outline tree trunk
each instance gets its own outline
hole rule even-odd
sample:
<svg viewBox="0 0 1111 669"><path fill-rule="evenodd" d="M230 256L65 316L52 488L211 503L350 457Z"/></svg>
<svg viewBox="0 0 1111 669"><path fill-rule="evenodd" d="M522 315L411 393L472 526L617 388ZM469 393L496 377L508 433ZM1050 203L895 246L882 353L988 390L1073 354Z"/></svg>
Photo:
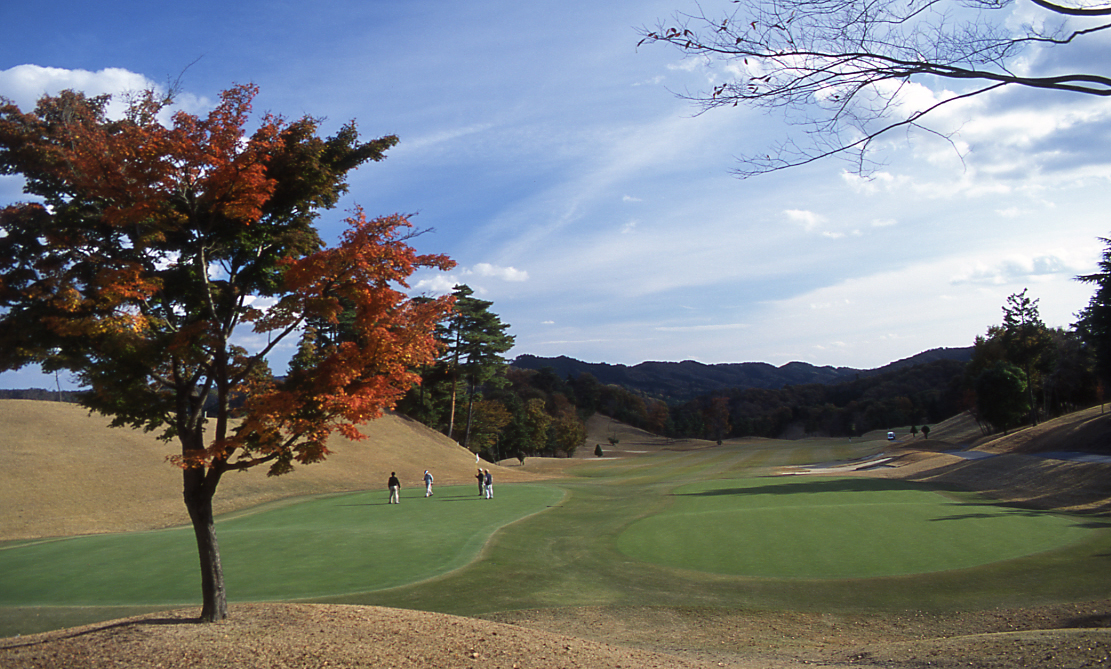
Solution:
<svg viewBox="0 0 1111 669"><path fill-rule="evenodd" d="M201 572L203 606L201 616L201 622L216 622L225 620L228 616L225 586L212 509L212 500L215 490L215 485L211 485L211 481L206 481L206 470L202 468L189 468L184 470L184 498L193 526L198 548Z"/></svg>
<svg viewBox="0 0 1111 669"><path fill-rule="evenodd" d="M454 431L456 401L457 389L457 377L453 374L452 381L450 399L449 426L448 424L447 436L452 439L454 439L453 431Z"/></svg>
<svg viewBox="0 0 1111 669"><path fill-rule="evenodd" d="M465 430L464 440L462 445L469 450L469 439L471 431L473 419L473 408L476 386L474 380L472 379L468 404L468 409L467 422Z"/></svg>

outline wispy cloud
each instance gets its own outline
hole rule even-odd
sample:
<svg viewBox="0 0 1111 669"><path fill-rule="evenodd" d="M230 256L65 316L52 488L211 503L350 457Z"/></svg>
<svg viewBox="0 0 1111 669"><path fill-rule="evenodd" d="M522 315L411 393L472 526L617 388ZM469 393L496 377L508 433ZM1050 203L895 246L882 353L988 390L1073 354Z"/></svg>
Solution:
<svg viewBox="0 0 1111 669"><path fill-rule="evenodd" d="M1075 277L1081 270L1071 266L1062 258L1051 255L1032 257L1013 257L1002 260L990 265L977 264L950 279L952 284L965 284L1012 285L1028 282L1041 282L1056 276Z"/></svg>
<svg viewBox="0 0 1111 669"><path fill-rule="evenodd" d="M724 323L720 324L709 324L695 325L673 326L658 326L654 328L656 331L665 332L700 332L730 330L739 330L751 327L751 325L746 323Z"/></svg>
<svg viewBox="0 0 1111 669"><path fill-rule="evenodd" d="M759 151L791 131L780 118L740 107L699 114L672 92L700 90L731 75L729 67L679 57L672 49L636 45L635 27L666 17L673 7L634 1L447 5L430 14L417 3L326 2L307 15L290 6L246 0L236 7L258 19L227 30L195 31L187 47L209 56L185 72L179 101L184 109L201 113L222 89L244 80L261 86L256 108L291 118L318 116L325 135L354 118L364 138L396 133L402 141L385 160L350 174L350 194L319 219L324 240L338 237L344 212L357 202L373 212L420 212L419 223L436 231L418 239L421 252L447 253L460 264L452 272L424 272L413 278L414 293L444 294L464 282L489 301L517 336L513 354L569 355L592 361L636 363L647 359L754 360L874 367L934 346L969 345L997 316L1008 293L1035 288L1046 323L1064 324L1086 303L1092 289L1071 279L1096 267L1111 205L1111 100L1002 91L945 106L924 119L948 140L926 132L895 132L875 144L883 167L864 179L834 160L740 182L729 175L738 155ZM0 93L29 108L40 94L73 87L98 95L153 86L197 57L179 43L120 39L118 35L154 35L168 25L208 25L202 4L157 4L125 16L72 2L65 16L42 12L9 12L0 62L27 64L0 71ZM1101 62L1102 50L1076 51L1031 49L1021 67L1068 70ZM897 102L900 110L935 102L957 93L952 85L912 81ZM297 59L275 58L273 37L295 22L301 39ZM0 198L19 199L20 179L0 176ZM1027 5L1015 5L1014 16L1034 15Z"/></svg>

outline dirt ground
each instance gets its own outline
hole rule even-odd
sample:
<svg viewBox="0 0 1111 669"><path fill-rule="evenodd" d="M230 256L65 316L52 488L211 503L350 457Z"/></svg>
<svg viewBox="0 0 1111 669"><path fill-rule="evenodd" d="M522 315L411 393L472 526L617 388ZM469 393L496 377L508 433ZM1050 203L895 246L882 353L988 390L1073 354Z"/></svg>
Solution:
<svg viewBox="0 0 1111 669"><path fill-rule="evenodd" d="M1010 669L1020 667L1103 668L1111 665L1111 600L1085 604L943 615L910 612L896 616L833 615L783 612L605 608L550 609L512 612L487 620L416 611L372 607L287 604L233 605L228 622L207 625L194 623L195 610L172 611L24 637L0 639L0 666L13 669L40 667L143 667L180 668L267 667L498 668L511 669L690 668L781 669L789 667L864 668Z"/></svg>
<svg viewBox="0 0 1111 669"><path fill-rule="evenodd" d="M485 620L414 611L365 607L286 604L233 605L229 622L212 625L195 624L196 610L172 611L29 636L0 639L0 667L383 667L612 668L667 667L733 667L739 669L802 667L926 668L1111 667L1111 599L1076 604L943 614L909 611L896 615L846 615L769 611L598 607L505 612ZM936 426L929 440L899 440L892 464L860 474L945 482L1038 508L1059 508L1105 515L1111 507L1111 466L1039 458L1038 451L1097 450L1111 443L1111 416L1092 410L1020 436L1012 447L997 439L983 439L967 421ZM373 443L386 451L388 463L373 463L355 447L339 444L351 459L332 473L315 468L323 483L301 481L283 494L298 494L299 486L363 486L394 466L415 478L436 451L396 452L392 448L431 448L417 426L403 422L382 426ZM17 444L5 436L0 458L0 529L26 514L24 527L40 512L63 519L50 528L96 527L97 514L72 501L53 505L23 498L17 512L8 507L12 471L33 472L43 442ZM708 443L675 443L598 420L590 426L590 439L622 434L615 449L601 441L607 457L635 457L635 451L709 447ZM529 459L524 466L497 467L501 480L531 480L557 475L573 462ZM451 467L441 465L447 483L455 475L468 482L474 457L448 443ZM997 457L971 460L944 452L971 448ZM21 407L28 430L42 423L30 407ZM105 437L84 422L83 442L94 443ZM244 505L250 490L229 496ZM578 457L594 457L590 440ZM26 479L14 479L27 498ZM160 514L152 514L152 522L169 522ZM0 425L8 425L0 401ZM87 453L71 453L77 464Z"/></svg>

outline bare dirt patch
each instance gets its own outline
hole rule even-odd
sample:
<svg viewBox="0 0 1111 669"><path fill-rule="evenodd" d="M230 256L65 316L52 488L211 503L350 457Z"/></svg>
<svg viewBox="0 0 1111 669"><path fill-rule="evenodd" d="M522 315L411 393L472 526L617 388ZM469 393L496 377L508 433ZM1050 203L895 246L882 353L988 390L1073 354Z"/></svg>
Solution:
<svg viewBox="0 0 1111 669"><path fill-rule="evenodd" d="M822 667L973 667L999 669L1014 667L1102 667L1111 661L1111 602L944 614L911 611L898 614L857 614L657 608L583 608L567 611L557 609L502 613L494 619L580 637L653 649L695 660L741 667L817 666Z"/></svg>
<svg viewBox="0 0 1111 669"><path fill-rule="evenodd" d="M232 617L224 623L203 625L191 622L196 611L175 611L26 637L0 641L0 665L8 668L55 667L149 667L174 668L279 667L362 667L421 668L490 667L524 669L546 669L606 667L691 669L719 666L640 649L624 647L533 629L442 614L373 607L271 604L232 606Z"/></svg>
<svg viewBox="0 0 1111 669"><path fill-rule="evenodd" d="M1020 667L1106 667L1111 653L1111 602L943 615L915 612L881 616L759 611L598 607L507 612L485 620L434 613L374 607L289 604L233 605L229 621L207 625L194 623L195 610L178 610L0 641L0 666L15 669L38 667L328 667L456 668L489 667L522 669L591 668L690 668L782 669L787 667L870 668L967 667L993 669Z"/></svg>

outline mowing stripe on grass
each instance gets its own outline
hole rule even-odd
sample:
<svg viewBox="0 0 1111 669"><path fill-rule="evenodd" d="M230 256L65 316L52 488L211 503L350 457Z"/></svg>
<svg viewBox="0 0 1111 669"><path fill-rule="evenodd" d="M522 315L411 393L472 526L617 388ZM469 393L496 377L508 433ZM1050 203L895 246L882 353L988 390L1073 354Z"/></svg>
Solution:
<svg viewBox="0 0 1111 669"><path fill-rule="evenodd" d="M318 498L254 514L242 514L216 523L230 601L285 600L378 590L427 579L467 564L476 557L490 536L499 528L558 503L564 492L550 485L497 485L495 500L482 500L472 486L440 487L432 498L423 499L423 487L403 491L401 505L389 505L384 491ZM181 604L195 602L200 595L195 541L190 527L163 531L78 537L9 548L0 552L0 606Z"/></svg>
<svg viewBox="0 0 1111 669"><path fill-rule="evenodd" d="M701 482L675 489L675 502L660 514L636 521L617 538L620 552L646 562L719 574L780 578L853 578L917 574L965 568L1039 553L1085 539L1092 531L1076 518L1046 513L1018 510L968 499L964 503L910 483L875 479L778 477Z"/></svg>

